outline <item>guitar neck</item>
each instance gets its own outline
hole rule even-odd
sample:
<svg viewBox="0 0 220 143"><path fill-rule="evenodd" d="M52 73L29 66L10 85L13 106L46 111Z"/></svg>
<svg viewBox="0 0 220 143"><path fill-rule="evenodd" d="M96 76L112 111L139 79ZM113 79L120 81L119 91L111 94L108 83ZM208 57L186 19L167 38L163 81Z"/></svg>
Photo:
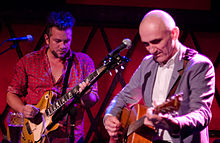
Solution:
<svg viewBox="0 0 220 143"><path fill-rule="evenodd" d="M82 96L79 92L79 84L77 85L68 92L62 96L62 97L57 100L51 105L47 108L45 112L46 112L47 116L51 116L53 114L59 109L66 103L70 100L74 98L75 97L80 98ZM105 71L107 67L105 66L103 66L97 69L91 74L82 81L82 82L80 83L85 82L88 80L90 84L94 82L101 73L105 72Z"/></svg>
<svg viewBox="0 0 220 143"><path fill-rule="evenodd" d="M182 97L183 95L182 93L178 93L180 94L173 95L173 99L170 99L162 104L155 107L153 113L156 114L162 113L163 114L168 113L172 113L173 111L177 111L179 109L181 101L182 101Z"/></svg>

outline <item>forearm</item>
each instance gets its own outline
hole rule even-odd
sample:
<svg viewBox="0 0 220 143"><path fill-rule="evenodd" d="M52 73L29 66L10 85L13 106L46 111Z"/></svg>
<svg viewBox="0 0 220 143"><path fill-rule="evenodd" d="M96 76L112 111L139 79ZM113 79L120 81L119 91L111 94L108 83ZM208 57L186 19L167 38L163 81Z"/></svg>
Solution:
<svg viewBox="0 0 220 143"><path fill-rule="evenodd" d="M131 87L128 83L120 92L120 93L115 96L107 108L105 114L112 114L114 116L118 117L124 107L130 107L135 104L138 103L138 102L141 98L140 94L138 93L140 93L140 89L139 88L135 88Z"/></svg>
<svg viewBox="0 0 220 143"><path fill-rule="evenodd" d="M22 112L23 107L24 109L24 104L22 100L19 98L21 97L19 97L15 94L8 92L7 95L7 102L10 107L15 111L18 112Z"/></svg>

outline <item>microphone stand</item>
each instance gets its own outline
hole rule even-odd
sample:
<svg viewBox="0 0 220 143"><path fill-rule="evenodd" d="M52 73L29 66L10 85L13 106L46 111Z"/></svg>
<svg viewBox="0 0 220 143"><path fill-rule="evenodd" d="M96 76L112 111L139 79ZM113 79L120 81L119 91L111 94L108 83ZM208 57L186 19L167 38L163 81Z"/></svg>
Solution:
<svg viewBox="0 0 220 143"><path fill-rule="evenodd" d="M0 53L0 55L1 55L8 51L12 49L16 49L17 53L19 57L19 60L22 56L23 58L23 55L19 47L18 42L20 40L14 40L12 45L7 49ZM8 40L3 41L0 45L1 47L5 42L10 41L10 39L6 39Z"/></svg>
<svg viewBox="0 0 220 143"><path fill-rule="evenodd" d="M1 55L12 49L16 49L18 47L18 43L15 43L8 48L2 52L0 54ZM0 46L4 43L6 42L3 42Z"/></svg>
<svg viewBox="0 0 220 143"><path fill-rule="evenodd" d="M14 41L12 45L8 48L2 52L0 54L1 55L12 49L17 49L18 47L18 42ZM9 40L6 40L0 44L1 47L4 43L8 41ZM21 56L23 55L19 55L19 58L23 57Z"/></svg>
<svg viewBox="0 0 220 143"><path fill-rule="evenodd" d="M2 119L1 121L0 119L0 127L2 131L3 135L3 138L2 143L9 143L9 141L7 139L7 135L5 126L3 122L6 117L10 107L9 106L8 104L7 104L3 112L0 116ZM16 49L17 51L21 49L18 49L18 42L13 42L13 44L8 48L2 52L0 52L0 56L1 55L12 49ZM20 52L18 52L18 55L20 59L22 57L22 53ZM0 45L1 46L6 42L9 40L4 40L6 41L3 41Z"/></svg>

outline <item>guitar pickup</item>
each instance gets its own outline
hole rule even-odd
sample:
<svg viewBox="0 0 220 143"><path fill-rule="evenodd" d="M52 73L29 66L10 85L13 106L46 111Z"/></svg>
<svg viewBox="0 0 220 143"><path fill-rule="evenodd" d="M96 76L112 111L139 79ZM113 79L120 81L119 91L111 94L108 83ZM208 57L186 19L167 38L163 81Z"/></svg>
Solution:
<svg viewBox="0 0 220 143"><path fill-rule="evenodd" d="M25 125L29 135L33 134L32 133L29 123L27 122Z"/></svg>

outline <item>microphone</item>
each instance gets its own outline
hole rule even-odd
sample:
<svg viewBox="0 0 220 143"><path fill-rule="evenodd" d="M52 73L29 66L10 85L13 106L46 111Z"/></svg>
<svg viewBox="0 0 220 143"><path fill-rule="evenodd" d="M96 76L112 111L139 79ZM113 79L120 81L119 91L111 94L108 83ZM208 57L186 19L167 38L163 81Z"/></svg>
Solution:
<svg viewBox="0 0 220 143"><path fill-rule="evenodd" d="M112 56L119 53L120 52L125 49L129 49L131 47L132 43L130 39L126 38L124 39L123 39L122 43L115 49L111 51L111 52L107 55Z"/></svg>
<svg viewBox="0 0 220 143"><path fill-rule="evenodd" d="M33 39L32 35L28 35L24 37L15 38L11 38L6 41L20 41L24 40L33 41Z"/></svg>

